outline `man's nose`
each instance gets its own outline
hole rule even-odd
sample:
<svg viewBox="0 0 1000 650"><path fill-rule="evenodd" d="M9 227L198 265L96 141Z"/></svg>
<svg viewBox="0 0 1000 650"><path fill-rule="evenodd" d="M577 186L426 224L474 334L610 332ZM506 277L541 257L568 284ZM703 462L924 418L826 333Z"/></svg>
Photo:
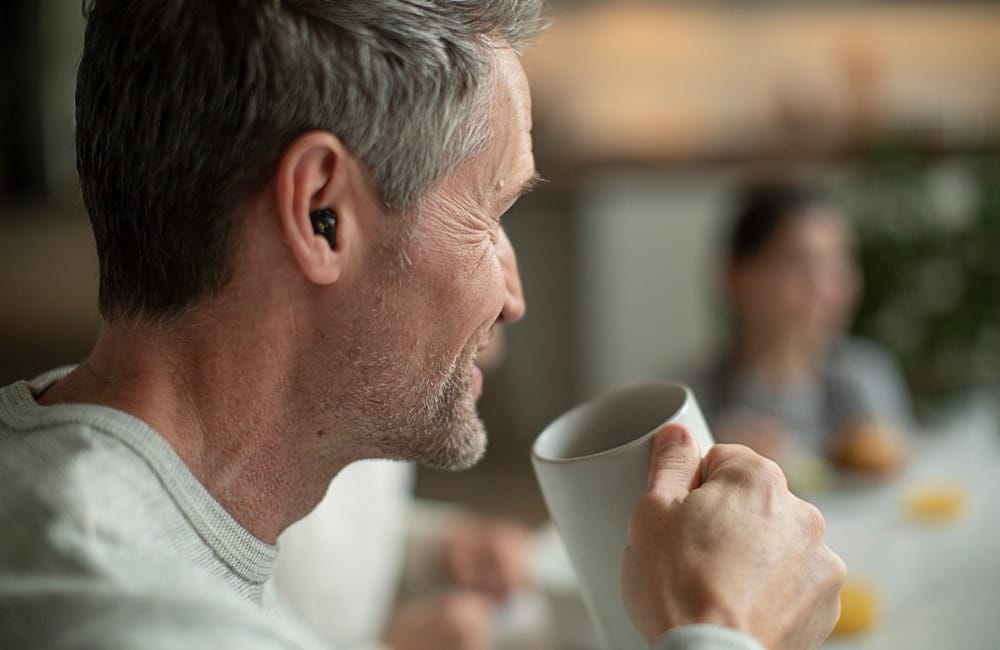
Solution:
<svg viewBox="0 0 1000 650"><path fill-rule="evenodd" d="M498 244L498 254L504 278L505 288L505 294L503 307L497 322L506 323L514 323L522 318L526 310L526 306L517 265L516 255L513 247L504 229L500 227L500 232Z"/></svg>

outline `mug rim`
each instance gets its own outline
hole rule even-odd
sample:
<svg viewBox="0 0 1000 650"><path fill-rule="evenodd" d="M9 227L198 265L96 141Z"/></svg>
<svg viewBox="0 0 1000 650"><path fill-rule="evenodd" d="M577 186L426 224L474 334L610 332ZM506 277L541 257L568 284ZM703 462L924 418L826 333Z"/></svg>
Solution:
<svg viewBox="0 0 1000 650"><path fill-rule="evenodd" d="M622 387L612 391L598 395L575 406L557 417L542 429L532 444L531 453L532 459L543 463L554 464L572 463L622 452L647 441L662 425L675 421L688 409L693 397L693 393L689 386L681 382L668 380L641 382ZM556 425L585 409L620 398L624 395L645 388L660 388L679 389L683 394L683 401L675 411L656 425L653 429L634 439L620 445L588 454L574 456L558 457L541 453L539 448L548 438Z"/></svg>

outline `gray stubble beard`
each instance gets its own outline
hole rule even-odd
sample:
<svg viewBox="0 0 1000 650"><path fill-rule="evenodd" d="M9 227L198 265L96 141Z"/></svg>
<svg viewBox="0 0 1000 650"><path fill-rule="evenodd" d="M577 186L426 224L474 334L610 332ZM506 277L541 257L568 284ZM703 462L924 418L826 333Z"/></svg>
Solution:
<svg viewBox="0 0 1000 650"><path fill-rule="evenodd" d="M385 323L405 323L406 316L393 308L396 303L391 296L393 289L404 290L400 281L407 272L409 265L400 263L398 257L403 249L389 250L388 245L384 251L387 272L381 283L376 282L375 303L366 322L350 335L349 366L353 375L352 382L340 404L331 406L341 416L350 416L358 426L362 447L367 456L414 462L436 469L459 470L474 466L485 454L487 443L485 425L478 416L471 388L475 348L468 348L444 369L429 367L424 360L405 358L406 350L386 351L367 344L380 333L387 344L393 338L391 330L386 331Z"/></svg>

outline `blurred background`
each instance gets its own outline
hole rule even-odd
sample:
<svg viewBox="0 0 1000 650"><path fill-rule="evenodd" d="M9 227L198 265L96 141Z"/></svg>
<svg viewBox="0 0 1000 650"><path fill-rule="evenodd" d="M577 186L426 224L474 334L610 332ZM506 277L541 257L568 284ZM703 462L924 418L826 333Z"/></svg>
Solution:
<svg viewBox="0 0 1000 650"><path fill-rule="evenodd" d="M525 59L533 90L536 158L548 183L516 206L505 220L520 257L531 316L507 332L507 361L491 376L482 409L494 435L492 461L524 473L530 440L555 414L598 392L639 380L682 375L712 355L725 326L719 310L718 256L736 185L757 174L804 177L832 188L856 224L866 287L854 329L889 346L905 369L919 415L924 418L973 390L995 390L1000 380L1000 167L996 146L1000 117L1000 6L991 3L833 2L738 2L676 3L568 0L550 3L553 24ZM96 329L96 261L74 169L73 88L83 26L79 3L72 0L8 0L0 10L0 278L0 382L24 377L84 355ZM425 489L451 491L450 481L474 480L472 475L427 478Z"/></svg>
<svg viewBox="0 0 1000 650"><path fill-rule="evenodd" d="M466 473L421 472L417 491L426 496L454 500L456 494L479 509L538 523L546 516L527 462L530 443L547 422L572 405L601 391L647 379L682 377L711 358L726 332L720 306L719 252L734 202L734 189L753 176L806 178L828 189L854 225L864 289L851 329L882 344L901 367L912 395L918 434L949 429L954 413L998 399L1000 382L1000 4L982 2L830 1L634 2L627 0L567 0L551 2L552 26L524 59L534 96L535 148L539 171L550 181L513 208L504 221L518 252L529 307L527 319L506 331L506 361L488 375L481 410L491 432L491 451L481 467ZM96 260L74 173L73 85L83 26L78 0L5 0L0 15L0 385L83 357L96 331ZM990 415L977 424L983 431L997 423ZM988 583L1000 590L1000 575L988 575Z"/></svg>

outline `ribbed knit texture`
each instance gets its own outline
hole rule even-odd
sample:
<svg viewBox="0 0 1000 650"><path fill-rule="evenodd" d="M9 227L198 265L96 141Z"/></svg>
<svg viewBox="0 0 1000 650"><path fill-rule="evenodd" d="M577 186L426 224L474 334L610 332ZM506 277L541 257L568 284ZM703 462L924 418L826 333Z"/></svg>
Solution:
<svg viewBox="0 0 1000 650"><path fill-rule="evenodd" d="M0 648L127 647L141 636L140 648L179 647L181 639L198 647L307 647L312 641L293 624L286 624L257 606L269 604L270 589L264 590L276 556L276 547L264 543L247 531L211 496L161 436L141 420L112 408L87 404L39 405L33 397L72 370L64 367L29 382L21 381L0 389Z"/></svg>

